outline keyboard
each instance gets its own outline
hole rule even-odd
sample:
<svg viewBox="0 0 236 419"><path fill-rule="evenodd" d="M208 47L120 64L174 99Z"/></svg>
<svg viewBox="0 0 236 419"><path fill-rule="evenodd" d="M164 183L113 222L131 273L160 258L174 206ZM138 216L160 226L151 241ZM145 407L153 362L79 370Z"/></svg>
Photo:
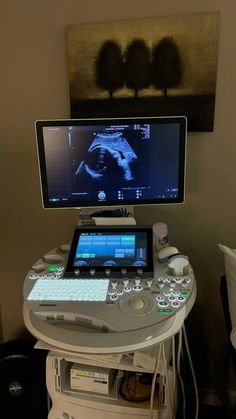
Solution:
<svg viewBox="0 0 236 419"><path fill-rule="evenodd" d="M33 301L106 301L107 294L109 283L109 279L64 279L53 280L47 279L49 280L38 280L31 291L28 297L28 300Z"/></svg>

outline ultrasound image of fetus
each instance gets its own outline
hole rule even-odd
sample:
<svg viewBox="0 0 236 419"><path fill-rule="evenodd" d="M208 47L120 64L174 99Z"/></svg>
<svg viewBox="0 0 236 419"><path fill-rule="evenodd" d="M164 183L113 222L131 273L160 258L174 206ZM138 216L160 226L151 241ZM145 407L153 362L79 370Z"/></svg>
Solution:
<svg viewBox="0 0 236 419"><path fill-rule="evenodd" d="M122 133L111 133L107 134L102 133L97 135L88 150L87 158L81 162L75 174L87 180L89 179L95 183L103 181L107 181L116 184L128 182L132 181L135 177L134 170L134 165L138 160L136 155L128 143L126 139L122 137Z"/></svg>

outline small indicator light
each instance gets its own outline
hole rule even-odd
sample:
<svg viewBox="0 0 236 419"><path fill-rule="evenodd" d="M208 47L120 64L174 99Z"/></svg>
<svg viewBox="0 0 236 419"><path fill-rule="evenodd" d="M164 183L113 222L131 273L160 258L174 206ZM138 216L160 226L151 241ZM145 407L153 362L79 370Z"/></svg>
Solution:
<svg viewBox="0 0 236 419"><path fill-rule="evenodd" d="M56 272L58 268L57 267L56 265L51 265L48 267L48 271L51 272Z"/></svg>

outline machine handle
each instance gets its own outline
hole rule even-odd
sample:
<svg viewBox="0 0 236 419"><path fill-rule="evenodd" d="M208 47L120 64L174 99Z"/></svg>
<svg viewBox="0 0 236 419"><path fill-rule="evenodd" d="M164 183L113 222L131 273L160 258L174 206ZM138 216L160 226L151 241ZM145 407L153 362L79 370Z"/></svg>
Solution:
<svg viewBox="0 0 236 419"><path fill-rule="evenodd" d="M144 328L136 329L131 331L102 333L83 331L79 330L79 326L75 325L74 330L72 327L68 328L68 325L54 325L40 319L33 314L24 302L23 311L24 321L27 328L36 338L54 347L75 352L95 354L102 354L121 353L140 350L149 347L169 338L177 333L183 325L186 315L186 305L174 315L159 323Z"/></svg>

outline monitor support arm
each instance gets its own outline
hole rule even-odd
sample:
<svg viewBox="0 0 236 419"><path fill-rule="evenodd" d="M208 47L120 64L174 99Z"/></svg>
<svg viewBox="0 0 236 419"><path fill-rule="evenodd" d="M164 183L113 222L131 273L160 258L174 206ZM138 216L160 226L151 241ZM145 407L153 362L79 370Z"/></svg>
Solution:
<svg viewBox="0 0 236 419"><path fill-rule="evenodd" d="M124 207L104 207L82 208L80 210L79 220L78 224L81 225L113 225L111 226L118 225L136 225L136 221L134 215L134 210L133 206L126 206Z"/></svg>

